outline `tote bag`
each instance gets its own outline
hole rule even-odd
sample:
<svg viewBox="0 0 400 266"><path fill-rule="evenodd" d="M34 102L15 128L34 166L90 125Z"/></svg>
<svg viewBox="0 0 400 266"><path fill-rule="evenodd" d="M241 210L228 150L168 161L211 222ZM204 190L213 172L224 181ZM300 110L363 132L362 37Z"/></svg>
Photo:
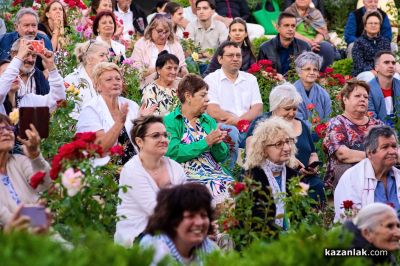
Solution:
<svg viewBox="0 0 400 266"><path fill-rule="evenodd" d="M277 22L278 17L280 13L279 6L276 0L268 1L270 0L262 0L262 5L261 9L252 13L253 17L255 18L256 22L264 28L264 34L269 35L275 35L278 33L275 27L275 25ZM270 6L272 4L273 11L268 11L266 8L267 1Z"/></svg>

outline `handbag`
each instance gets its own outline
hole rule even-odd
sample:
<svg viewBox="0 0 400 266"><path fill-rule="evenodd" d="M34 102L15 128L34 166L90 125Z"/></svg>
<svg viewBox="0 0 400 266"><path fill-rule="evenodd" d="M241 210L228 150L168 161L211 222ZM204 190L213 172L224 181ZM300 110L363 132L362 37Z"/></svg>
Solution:
<svg viewBox="0 0 400 266"><path fill-rule="evenodd" d="M276 0L267 0L262 0L262 5L261 9L253 12L252 14L258 24L262 26L264 29L264 34L269 35L275 35L278 33L275 26L277 23L278 18L280 14L279 6ZM267 1L268 1L269 7L273 8L274 9L270 11L266 9L267 4Z"/></svg>

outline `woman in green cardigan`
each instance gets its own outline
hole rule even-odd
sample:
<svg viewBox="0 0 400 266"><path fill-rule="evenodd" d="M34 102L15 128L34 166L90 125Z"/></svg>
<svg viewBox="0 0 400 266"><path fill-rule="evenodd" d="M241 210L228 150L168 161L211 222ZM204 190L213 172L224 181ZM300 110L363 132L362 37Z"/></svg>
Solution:
<svg viewBox="0 0 400 266"><path fill-rule="evenodd" d="M181 104L172 112L165 117L164 120L167 130L170 135L170 141L167 153L167 156L182 164L189 181L202 183L208 187L212 194L215 204L223 203L229 196L228 188L233 179L226 170L221 167L218 163L225 160L229 153L228 146L223 142L227 136L227 132L220 129L215 120L205 113L208 102L208 86L201 77L193 74L188 74L179 82L177 94Z"/></svg>

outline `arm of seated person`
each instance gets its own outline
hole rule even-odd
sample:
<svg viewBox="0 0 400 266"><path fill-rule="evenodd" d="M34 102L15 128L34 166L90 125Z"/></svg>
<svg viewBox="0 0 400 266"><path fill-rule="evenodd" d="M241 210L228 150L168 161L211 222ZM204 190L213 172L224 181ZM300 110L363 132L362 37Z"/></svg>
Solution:
<svg viewBox="0 0 400 266"><path fill-rule="evenodd" d="M239 117L238 117L231 113L222 110L218 104L209 104L207 108L207 113L216 120L218 121L216 122L220 122L236 126L237 122L240 120Z"/></svg>
<svg viewBox="0 0 400 266"><path fill-rule="evenodd" d="M247 120L251 122L252 121L260 115L262 114L263 108L263 104L259 103L261 104L256 104L251 106L249 110L241 116L240 115L240 120Z"/></svg>
<svg viewBox="0 0 400 266"><path fill-rule="evenodd" d="M342 146L339 147L335 153L335 155L340 162L345 163L357 163L366 158L366 153L363 151L354 150L342 145Z"/></svg>

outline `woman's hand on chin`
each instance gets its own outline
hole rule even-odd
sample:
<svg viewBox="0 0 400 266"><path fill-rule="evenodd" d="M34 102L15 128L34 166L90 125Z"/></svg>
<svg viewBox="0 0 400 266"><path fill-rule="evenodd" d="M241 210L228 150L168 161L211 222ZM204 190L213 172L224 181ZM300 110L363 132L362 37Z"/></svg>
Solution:
<svg viewBox="0 0 400 266"><path fill-rule="evenodd" d="M155 104L150 106L151 107L146 108L146 104L144 103L142 103L142 104L139 111L139 116L144 116L153 115L156 110L158 106L156 105Z"/></svg>
<svg viewBox="0 0 400 266"><path fill-rule="evenodd" d="M27 140L23 139L18 136L18 140L23 144L23 150L25 155L31 159L33 159L37 158L40 154L40 143L41 139L39 134L34 125L30 124L31 129L27 129L25 132L28 138Z"/></svg>

